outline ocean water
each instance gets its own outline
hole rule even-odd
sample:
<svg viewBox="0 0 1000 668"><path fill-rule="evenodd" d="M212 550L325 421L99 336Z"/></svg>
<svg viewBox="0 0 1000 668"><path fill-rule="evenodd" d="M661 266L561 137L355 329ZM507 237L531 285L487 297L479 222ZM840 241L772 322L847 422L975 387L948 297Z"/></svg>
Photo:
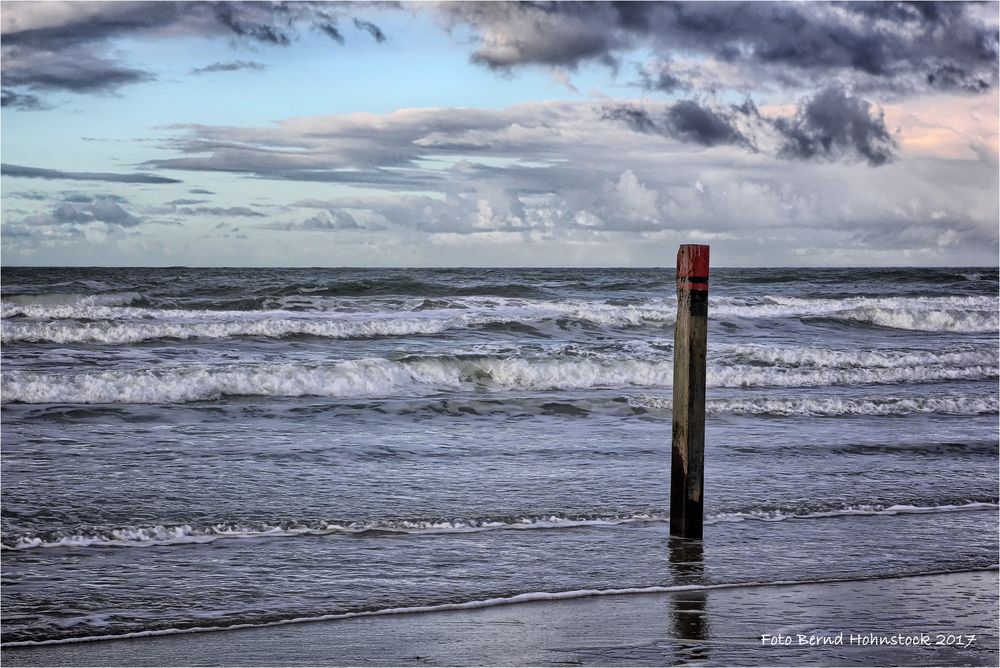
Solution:
<svg viewBox="0 0 1000 668"><path fill-rule="evenodd" d="M674 276L671 269L620 270L88 269L4 269L2 273L2 603L4 646L154 634L584 595L590 593L876 578L992 568L998 559L998 275L996 269L714 269L711 278L706 451L706 523L704 543L683 545L668 538Z"/></svg>

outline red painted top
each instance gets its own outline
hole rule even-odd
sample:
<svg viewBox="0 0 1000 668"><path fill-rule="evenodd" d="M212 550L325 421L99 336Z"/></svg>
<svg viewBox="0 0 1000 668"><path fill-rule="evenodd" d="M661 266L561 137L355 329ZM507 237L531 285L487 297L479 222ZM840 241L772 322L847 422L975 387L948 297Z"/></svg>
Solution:
<svg viewBox="0 0 1000 668"><path fill-rule="evenodd" d="M677 258L677 275L678 289L699 290L708 290L710 246L706 245L684 244L679 247Z"/></svg>

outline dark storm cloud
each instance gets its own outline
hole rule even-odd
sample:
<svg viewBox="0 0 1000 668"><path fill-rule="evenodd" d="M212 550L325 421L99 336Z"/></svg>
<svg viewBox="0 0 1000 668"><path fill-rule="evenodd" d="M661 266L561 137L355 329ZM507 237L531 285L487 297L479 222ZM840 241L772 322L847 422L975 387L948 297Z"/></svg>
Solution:
<svg viewBox="0 0 1000 668"><path fill-rule="evenodd" d="M451 25L467 25L479 35L479 44L471 59L496 70L531 64L575 67L586 61L613 62L625 49L650 47L663 56L682 51L709 57L779 81L791 71L806 76L826 72L886 81L913 88L937 87L976 90L997 84L998 33L995 8L971 3L918 3L896 2L855 3L787 2L538 2L440 3L437 7ZM684 82L669 71L646 80L649 87L672 90Z"/></svg>
<svg viewBox="0 0 1000 668"><path fill-rule="evenodd" d="M345 43L345 39L337 26L334 22L325 22L317 25L316 28L338 43L342 45Z"/></svg>
<svg viewBox="0 0 1000 668"><path fill-rule="evenodd" d="M630 105L608 105L602 111L602 117L608 120L614 120L623 122L637 132L652 133L668 136L685 143L692 143L704 146L713 146L730 144L752 146L752 141L737 128L732 119L734 108L724 109L714 109L691 100L682 100L668 107L664 114L654 118L649 111Z"/></svg>
<svg viewBox="0 0 1000 668"><path fill-rule="evenodd" d="M19 93L10 90L4 89L0 93L0 106L16 109L36 111L37 110L45 110L49 108L36 96L31 94Z"/></svg>
<svg viewBox="0 0 1000 668"><path fill-rule="evenodd" d="M238 61L218 62L202 67L192 69L190 73L196 75L209 73L226 72L231 72L243 70L262 71L267 68L261 63L253 61Z"/></svg>
<svg viewBox="0 0 1000 668"><path fill-rule="evenodd" d="M892 160L898 147L895 138L886 126L883 113L866 100L852 95L842 88L836 86L825 89L800 103L792 118L762 116L753 101L748 99L740 105L718 106L703 105L691 100L680 101L667 108L663 115L654 115L649 110L626 104L605 106L602 112L603 119L622 122L637 132L669 136L680 141L706 146L727 145L740 145L756 151L760 140L755 134L777 133L780 145L776 155L788 159L813 160L863 159L873 166L882 165Z"/></svg>
<svg viewBox="0 0 1000 668"><path fill-rule="evenodd" d="M471 55L473 61L494 69L506 69L525 64L565 65L574 67L582 61L593 59L615 64L614 52L628 45L629 39L622 31L614 28L618 11L606 3L492 2L455 2L436 5L451 24L467 24L482 33L489 31L490 35L482 38L485 44Z"/></svg>
<svg viewBox="0 0 1000 668"><path fill-rule="evenodd" d="M269 20L262 20L254 16L244 14L239 5L230 3L220 3L212 8L216 18L220 24L239 36L248 37L261 42L285 46L291 42L288 30L291 26L285 27L274 24L273 19L279 17L261 17Z"/></svg>
<svg viewBox="0 0 1000 668"><path fill-rule="evenodd" d="M882 112L874 112L870 103L862 99L848 95L843 89L834 87L822 91L800 106L793 119L774 119L773 124L787 138L778 155L801 159L835 159L845 154L859 156L873 166L881 165L891 160L897 147L897 143L885 124Z"/></svg>
<svg viewBox="0 0 1000 668"><path fill-rule="evenodd" d="M6 86L30 88L36 90L62 90L80 93L100 93L112 91L125 85L154 80L155 76L148 72L127 66L105 55L89 45L71 46L56 50L41 48L35 49L22 46L3 45L2 80Z"/></svg>
<svg viewBox="0 0 1000 668"><path fill-rule="evenodd" d="M367 31L377 43L382 43L386 41L386 37L381 29L373 23L356 18L352 21L356 27L361 30Z"/></svg>
<svg viewBox="0 0 1000 668"><path fill-rule="evenodd" d="M155 74L118 61L111 53L109 40L118 37L173 37L185 35L228 38L274 46L286 46L297 38L301 27L323 32L341 44L344 38L336 27L336 14L352 9L358 5L315 2L140 2L66 3L53 12L38 12L35 3L5 3L2 25L2 73L5 87L92 93L111 92L125 85L155 79ZM375 24L360 20L355 23L381 43L386 36ZM226 62L194 72L232 71ZM240 69L257 69L252 65L244 64Z"/></svg>
<svg viewBox="0 0 1000 668"><path fill-rule="evenodd" d="M649 112L644 109L625 104L619 105L609 105L602 110L602 118L609 120L615 120L623 122L638 132L645 132L649 133L662 131L660 127L652 118Z"/></svg>
<svg viewBox="0 0 1000 668"><path fill-rule="evenodd" d="M724 118L713 110L704 107L693 101L689 100L679 102L671 107L666 117L673 135L682 141L691 142L706 146L714 146L720 144L732 144L747 143L746 138Z"/></svg>
<svg viewBox="0 0 1000 668"><path fill-rule="evenodd" d="M136 2L68 3L62 7L57 17L35 18L29 2L22 7L17 3L5 3L4 11L9 15L3 26L3 39L5 46L25 45L48 48L98 42L119 36L133 36L137 34L192 34L196 35L240 37L268 44L287 44L296 36L296 25L318 22L324 14L319 3L221 2Z"/></svg>
<svg viewBox="0 0 1000 668"><path fill-rule="evenodd" d="M67 172L59 170L37 168L3 163L0 167L0 174L10 177L74 180L99 181L122 183L166 184L182 182L180 180L141 173L133 174L100 173L80 172Z"/></svg>

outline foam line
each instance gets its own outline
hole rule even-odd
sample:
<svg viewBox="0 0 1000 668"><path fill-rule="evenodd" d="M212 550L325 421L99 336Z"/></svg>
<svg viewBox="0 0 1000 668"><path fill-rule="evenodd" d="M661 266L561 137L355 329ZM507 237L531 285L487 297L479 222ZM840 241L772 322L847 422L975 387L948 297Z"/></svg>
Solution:
<svg viewBox="0 0 1000 668"><path fill-rule="evenodd" d="M286 522L243 524L236 522L222 522L201 526L185 525L108 528L94 527L87 531L67 531L38 534L6 534L0 544L3 550L20 550L44 548L115 547L148 547L212 542L221 539L277 538L339 534L388 533L411 534L448 534L506 530L538 530L589 527L610 527L626 524L669 521L669 514L656 512L638 512L629 514L547 515L483 518L462 518L427 520L386 520L366 521L320 520L312 522ZM708 514L705 524L753 521L769 522L849 516L916 514L994 510L1000 509L996 502L969 502L964 503L921 506L902 504L857 504L839 507L791 509L751 509Z"/></svg>
<svg viewBox="0 0 1000 668"><path fill-rule="evenodd" d="M340 620L353 618L480 609L508 605L536 602L569 600L602 596L659 594L686 591L706 591L758 587L784 587L902 579L906 578L986 572L999 569L995 564L989 567L954 570L942 570L911 574L872 576L861 576L807 580L756 581L737 583L635 587L612 589L587 589L551 592L529 592L506 597L498 597L471 601L391 608L301 617L257 623L240 623L223 626L212 626L158 629L100 636L87 636L35 641L17 641L0 644L4 648L25 647L140 638L173 635L273 627L294 624Z"/></svg>

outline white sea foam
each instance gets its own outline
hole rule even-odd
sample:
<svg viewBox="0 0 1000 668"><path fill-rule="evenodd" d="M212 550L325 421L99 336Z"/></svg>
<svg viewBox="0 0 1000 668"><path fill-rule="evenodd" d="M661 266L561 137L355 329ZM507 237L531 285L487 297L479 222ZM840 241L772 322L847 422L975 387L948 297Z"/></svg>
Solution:
<svg viewBox="0 0 1000 668"><path fill-rule="evenodd" d="M5 343L19 342L94 343L115 345L162 339L222 339L243 336L278 338L296 335L308 335L331 338L362 338L427 334L497 323L537 324L542 321L562 318L607 326L632 327L646 321L660 322L673 320L673 309L656 306L612 306L596 302L561 302L507 299L467 298L455 301L458 308L425 309L408 311L392 310L365 312L356 310L297 313L286 311L210 311L116 307L87 304L30 305L2 304L2 317L25 316L29 321L8 320L3 324L2 339Z"/></svg>
<svg viewBox="0 0 1000 668"><path fill-rule="evenodd" d="M948 332L983 332L996 331L1000 325L997 309L973 311L862 307L840 313L840 318L896 329L933 332L937 331Z"/></svg>
<svg viewBox="0 0 1000 668"><path fill-rule="evenodd" d="M960 512L1000 509L1000 505L994 502L968 502L963 504L948 504L933 506L917 506L906 504L861 504L825 510L824 509L799 512L783 510L757 510L722 513L706 519L706 523L757 521L766 521L771 522L798 519L817 519L830 517L917 514Z"/></svg>
<svg viewBox="0 0 1000 668"><path fill-rule="evenodd" d="M776 347L756 345L738 345L720 350L720 361L736 364L748 363L790 368L845 369L859 368L878 369L930 366L951 366L958 367L981 366L997 366L1000 362L1000 348L995 346L955 348L947 350L902 350L886 349L864 350L838 350L826 348L802 347Z"/></svg>
<svg viewBox="0 0 1000 668"><path fill-rule="evenodd" d="M866 415L881 416L904 415L915 413L934 413L956 415L970 415L993 414L1000 412L1000 403L996 397L943 396L935 397L858 399L844 398L822 398L738 399L710 400L706 402L706 411L711 414L728 414L788 416L797 415L827 417L849 415ZM664 397L637 396L628 398L628 403L635 407L659 410L671 410L672 401Z"/></svg>
<svg viewBox="0 0 1000 668"><path fill-rule="evenodd" d="M203 322L137 321L83 322L62 321L39 323L5 322L3 326L2 339L4 343L20 341L45 341L63 344L80 343L125 344L162 339L223 339L241 336L275 338L303 335L340 339L441 333L446 330L508 321L501 315L464 315L442 318L430 318L383 317L374 319L246 318Z"/></svg>
<svg viewBox="0 0 1000 668"><path fill-rule="evenodd" d="M321 520L310 522L248 523L222 522L214 524L107 528L102 527L4 536L1 545L6 550L77 547L147 547L207 543L222 539L284 538L338 534L391 533L408 534L451 534L504 530L513 531L567 529L586 527L611 527L625 524L669 522L669 513L648 511L632 513L575 515L546 514L511 517L357 521ZM964 503L921 506L902 504L859 504L817 509L763 508L707 514L705 524L751 521L777 521L863 515L919 514L997 510L1000 506L994 502L969 502Z"/></svg>
<svg viewBox="0 0 1000 668"><path fill-rule="evenodd" d="M212 542L219 539L264 538L372 533L433 534L467 533L497 530L529 530L571 528L590 526L612 526L625 523L663 521L669 517L652 513L639 513L631 515L575 516L545 515L498 519L387 520L366 522L332 521L319 521L308 523L251 524L221 523L204 526L181 525L102 529L51 533L43 536L25 535L4 539L2 548L17 550L40 548L73 547L144 547Z"/></svg>
<svg viewBox="0 0 1000 668"><path fill-rule="evenodd" d="M421 358L397 361L375 358L342 361L325 365L287 364L256 364L168 367L152 370L114 370L73 373L5 372L2 377L3 402L46 403L176 403L216 399L223 396L289 396L361 397L419 395L442 390L530 390L535 391L627 387L668 387L672 381L672 363L663 359L549 358L497 357L492 356ZM715 387L795 387L908 383L995 378L1000 374L995 364L975 364L966 366L926 365L918 363L910 366L827 368L804 368L750 365L712 365L708 371L708 384Z"/></svg>
<svg viewBox="0 0 1000 668"><path fill-rule="evenodd" d="M978 365L966 367L930 367L918 366L889 368L803 369L741 367L715 367L708 370L707 381L710 386L734 388L743 387L805 387L874 385L984 379L997 378L1000 373L995 365Z"/></svg>
<svg viewBox="0 0 1000 668"><path fill-rule="evenodd" d="M349 360L323 366L283 364L231 365L215 367L174 368L152 371L108 371L71 374L50 374L15 371L4 373L2 379L3 401L33 403L176 403L214 399L224 396L293 396L364 397L407 394L421 394L437 390L481 387L485 389L574 389L607 386L643 385L654 386L669 382L671 364L626 360L611 364L589 359L534 361L516 358L487 358L474 359L441 358L399 362L382 359Z"/></svg>
<svg viewBox="0 0 1000 668"><path fill-rule="evenodd" d="M1000 299L990 296L951 296L947 297L908 297L821 299L810 299L786 297L767 297L761 304L745 305L724 303L711 310L716 316L730 315L740 317L828 317L849 322L858 322L897 329L923 331L970 332L996 331L1000 326L998 311Z"/></svg>
<svg viewBox="0 0 1000 668"><path fill-rule="evenodd" d="M5 320L19 315L30 319L26 322L5 321L2 336L3 342L32 341L121 344L168 338L282 337L303 334L335 338L351 338L433 333L495 322L518 322L528 324L557 319L617 328L674 322L677 302L659 298L634 304L611 304L596 300L542 300L493 297L457 297L444 300L445 308L424 309L421 302L370 302L366 313L356 298L345 311L336 303L328 310L295 313L285 310L225 311L145 308L124 306L143 297L138 293L109 293L97 295L44 295L6 298L0 306L0 314ZM994 331L998 328L997 297L942 297L815 299L772 297L750 303L736 298L718 298L710 304L710 318L824 317L908 330L962 332Z"/></svg>
<svg viewBox="0 0 1000 668"><path fill-rule="evenodd" d="M54 293L9 295L4 296L0 305L0 314L4 317L20 314L26 314L26 310L36 313L43 314L55 309L66 308L85 308L99 306L105 306L126 305L144 298L143 294L136 292L112 292L96 294Z"/></svg>

